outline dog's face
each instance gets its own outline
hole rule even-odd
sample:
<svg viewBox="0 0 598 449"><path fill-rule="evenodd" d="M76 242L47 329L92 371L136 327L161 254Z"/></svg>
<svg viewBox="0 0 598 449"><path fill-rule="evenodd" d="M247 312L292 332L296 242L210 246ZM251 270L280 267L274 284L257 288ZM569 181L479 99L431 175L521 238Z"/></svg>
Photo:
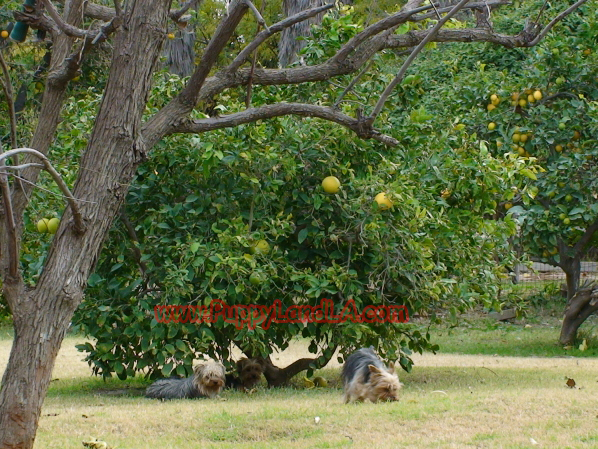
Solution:
<svg viewBox="0 0 598 449"><path fill-rule="evenodd" d="M370 380L371 390L370 399L374 402L378 400L385 401L397 401L399 398L398 394L400 389L402 386L397 376L394 372L394 366L390 366L385 370L372 365L368 365L371 375Z"/></svg>
<svg viewBox="0 0 598 449"><path fill-rule="evenodd" d="M259 382L264 371L264 365L262 361L257 359L252 359L242 358L237 363L237 369L240 379L242 383L245 388L250 388L254 386Z"/></svg>
<svg viewBox="0 0 598 449"><path fill-rule="evenodd" d="M223 365L217 362L211 361L207 361L199 364L194 367L195 382L201 393L210 396L217 395L221 391L225 384L225 370Z"/></svg>

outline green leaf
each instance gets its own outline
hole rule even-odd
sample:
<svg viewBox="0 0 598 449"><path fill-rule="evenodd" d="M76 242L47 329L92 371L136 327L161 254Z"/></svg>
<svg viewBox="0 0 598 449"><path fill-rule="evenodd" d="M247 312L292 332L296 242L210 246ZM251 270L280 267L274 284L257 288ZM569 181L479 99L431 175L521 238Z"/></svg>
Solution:
<svg viewBox="0 0 598 449"><path fill-rule="evenodd" d="M531 179L536 180L537 180L537 177L535 173L531 170L527 168L524 168L520 170L520 174L525 176Z"/></svg>
<svg viewBox="0 0 598 449"><path fill-rule="evenodd" d="M298 237L298 242L301 244L307 238L308 234L308 229L306 228L304 228L299 232Z"/></svg>

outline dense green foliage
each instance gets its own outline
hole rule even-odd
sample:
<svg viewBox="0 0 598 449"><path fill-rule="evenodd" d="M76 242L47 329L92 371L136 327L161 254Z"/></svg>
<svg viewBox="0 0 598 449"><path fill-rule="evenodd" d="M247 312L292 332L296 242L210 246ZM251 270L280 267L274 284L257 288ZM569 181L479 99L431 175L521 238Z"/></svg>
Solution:
<svg viewBox="0 0 598 449"><path fill-rule="evenodd" d="M411 314L449 310L453 315L478 303L498 308L502 265L513 262L508 239L517 233L513 212L524 218L521 236L528 252L545 257L557 235L574 240L598 212L594 201L596 161L596 55L591 50L596 34L596 12L585 6L580 19L572 17L540 46L530 49L506 49L487 44L433 44L410 69L410 76L392 95L378 121L381 130L402 142L396 149L356 138L350 132L319 120L288 117L195 136L174 136L162 141L139 171L129 194L122 219L115 224L75 322L98 342L82 346L96 373L124 378L144 369L155 375L188 374L194 358L201 352L228 360L233 343L249 354L266 356L276 349L284 349L294 337L308 338L312 352L327 360L338 345L345 354L356 347L374 345L382 355L410 369L409 353L432 349L427 332L410 324L290 324L238 329L230 323L192 324L156 323L153 306L163 304L207 304L216 297L230 304L304 304L317 305L322 298L332 298L339 309L347 298L354 298L359 310L369 305L405 304ZM100 100L105 60L100 55L89 61L72 90L52 153L52 160L70 185ZM358 4L354 12L346 7L327 16L302 53L307 63L322 61L359 30L371 11ZM22 262L26 279L32 283L40 273L49 237L34 230L37 219L58 215L63 203L54 187L42 181L56 196L38 189L29 211ZM370 108L393 76L403 56L386 51L376 57L372 67L340 105L342 111L354 116L358 108ZM352 78L300 86L253 88L253 106L285 100L332 105ZM32 109L42 87L31 75L46 50L38 44L9 48L13 58L21 61L10 68L28 84ZM147 112L151 114L175 95L186 81L160 71ZM208 110L226 114L244 109L245 90L224 93ZM208 36L223 5L205 4L193 20L203 25L198 44ZM510 94L529 88L542 90L544 101L522 109L510 106ZM517 17L496 15L495 27L502 32L518 32L526 14L521 5ZM230 51L248 41L256 29L252 17L243 23ZM335 175L342 181L339 194L326 194L320 185L324 176ZM516 126L519 133L533 133L521 153L509 147ZM391 210L379 210L372 198L385 191L394 204ZM274 43L258 55L263 66L275 66ZM27 142L29 125L27 110L22 118L21 139ZM486 110L492 93L503 99L495 110ZM261 240L268 242L268 251L252 253L251 248ZM413 24L396 30L401 34L427 24ZM558 142L572 145L565 152L554 151ZM276 18L276 7L269 4L266 16ZM560 214L566 212L572 223L564 227ZM581 132L579 140L570 141L574 130ZM460 27L462 23L455 19L449 26Z"/></svg>
<svg viewBox="0 0 598 449"><path fill-rule="evenodd" d="M82 346L97 373L125 377L147 367L151 372L186 374L196 351L228 359L232 343L250 354L266 356L276 349L283 349L298 335L311 340L310 350L328 359L337 345L345 354L356 347L374 345L386 358L398 358L403 368L410 369L410 351L431 349L426 332L408 324L273 324L270 328L240 329L221 320L210 325L157 323L152 308L159 304L209 304L215 297L229 304L270 304L279 298L285 308L293 304L317 305L322 298L333 298L338 312L347 298L354 298L358 309L379 304L406 304L410 313L431 313L446 308L455 313L481 301L489 305L497 302L500 270L494 259L510 260L506 238L516 229L513 220L491 220L497 200L522 171L535 169L524 160L492 155L485 142L449 127L441 131L421 104L429 103L420 77L413 77L398 89L382 122L385 131L401 140L401 146L391 149L354 138L348 131L317 120L289 117L196 136L177 136L163 142L140 172L129 194L125 215L135 226L135 237L120 222L115 226L78 317L81 328L99 341ZM357 30L348 13L338 21L328 18L303 53L310 62L325 57ZM325 102L333 102L339 92L330 82L313 86L256 88L252 100L255 106L284 98L290 101L312 101L316 91ZM372 102L393 75L385 70L392 58L384 54L374 75L364 78L349 98ZM160 101L165 101L182 83L175 77L162 74L157 80ZM218 107L225 114L243 109L244 91L221 98ZM320 185L324 176L335 175L342 181L339 194L326 194ZM379 192L387 192L394 205L391 210L380 210L372 200ZM268 251L251 253L251 247L261 240L268 242ZM133 248L142 258L135 258Z"/></svg>

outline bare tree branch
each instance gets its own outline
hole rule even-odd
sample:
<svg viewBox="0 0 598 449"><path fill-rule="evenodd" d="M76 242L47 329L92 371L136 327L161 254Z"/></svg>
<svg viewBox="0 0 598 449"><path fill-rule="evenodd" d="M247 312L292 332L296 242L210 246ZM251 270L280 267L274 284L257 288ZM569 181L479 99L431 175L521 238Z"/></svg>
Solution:
<svg viewBox="0 0 598 449"><path fill-rule="evenodd" d="M178 10L171 10L169 14L169 16L173 21L178 22L181 18L189 9L196 0L189 0Z"/></svg>
<svg viewBox="0 0 598 449"><path fill-rule="evenodd" d="M52 177L67 200L71 208L75 224L75 232L79 234L84 234L85 229L80 211L75 198L74 197L58 172L54 168L49 160L45 155L38 151L30 148L18 148L0 154L0 162L3 166L7 158L15 156L22 153L25 153L33 155L41 160L45 169Z"/></svg>
<svg viewBox="0 0 598 449"><path fill-rule="evenodd" d="M530 42L528 46L534 46L543 39L554 26L558 22L578 8L583 4L587 2L587 0L579 0L564 11L558 15L537 35L535 39Z"/></svg>
<svg viewBox="0 0 598 449"><path fill-rule="evenodd" d="M396 146L399 142L391 136L384 135L378 131L364 125L363 121L343 114L337 110L329 107L298 103L279 103L256 108L250 108L238 113L222 116L182 122L175 127L168 134L179 133L201 133L219 129L237 126L241 124L254 122L260 120L289 115L294 115L306 117L315 117L340 124L353 131L362 138L372 138L391 146Z"/></svg>
<svg viewBox="0 0 598 449"><path fill-rule="evenodd" d="M251 10L255 16L257 21L259 25L263 26L265 30L269 29L267 24L265 20L262 15L255 6L250 0L244 0Z"/></svg>
<svg viewBox="0 0 598 449"><path fill-rule="evenodd" d="M271 26L268 30L264 30L257 34L254 40L249 44L237 55L233 61L224 71L230 73L238 69L243 63L252 53L256 49L266 40L274 34L299 22L306 20L334 7L334 3L330 3L322 6L306 10L285 19Z"/></svg>
<svg viewBox="0 0 598 449"><path fill-rule="evenodd" d="M58 12L50 0L41 0L49 14L52 19L58 28L65 34L69 36L79 38L83 38L87 36L87 31L83 30L71 25L66 23L60 16Z"/></svg>
<svg viewBox="0 0 598 449"><path fill-rule="evenodd" d="M573 248L574 252L577 253L581 252L590 241L595 233L598 231L598 218L591 225L587 227L585 231Z"/></svg>
<svg viewBox="0 0 598 449"><path fill-rule="evenodd" d="M386 101L396 86L400 83L409 67L427 43L432 40L444 24L468 3L471 0L461 0L458 4L454 6L448 14L441 19L411 53L407 59L404 62L395 78L391 81L382 94L374 108L371 115L368 119L368 122L372 124L380 113Z"/></svg>
<svg viewBox="0 0 598 449"><path fill-rule="evenodd" d="M361 71L355 76L339 96L334 104L333 108L337 108L342 101L345 95L352 90L362 76L369 71L375 61L371 60L365 65Z"/></svg>
<svg viewBox="0 0 598 449"><path fill-rule="evenodd" d="M528 47L537 36L528 30L514 36L495 33L489 28L477 29L441 29L413 31L398 36L389 31L394 27L408 20L415 20L414 12L427 11L431 6L419 7L419 0L410 3L418 8L395 14L367 28L348 42L333 56L322 64L279 69L264 69L256 67L254 71L239 68L251 54L269 35L265 30L259 33L255 40L241 51L231 65L205 81L199 89L197 84L186 86L185 90L191 94L183 98L182 94L171 102L144 125L143 134L148 145L153 145L165 135L172 133L191 111L189 107L192 102L210 102L217 95L226 89L248 85L249 81L254 85L285 85L309 82L325 81L338 76L347 75L359 71L374 54L385 48L406 48L421 45L423 41L430 42L492 42L509 48L516 47ZM491 7L497 7L505 3L505 0L492 0L461 5L462 8L482 8L486 3ZM359 116L354 122L359 123L359 136L367 136L372 130L372 126ZM284 28L292 20L300 19L296 16L280 22L271 27L271 32ZM447 8L441 8L439 12L444 12Z"/></svg>

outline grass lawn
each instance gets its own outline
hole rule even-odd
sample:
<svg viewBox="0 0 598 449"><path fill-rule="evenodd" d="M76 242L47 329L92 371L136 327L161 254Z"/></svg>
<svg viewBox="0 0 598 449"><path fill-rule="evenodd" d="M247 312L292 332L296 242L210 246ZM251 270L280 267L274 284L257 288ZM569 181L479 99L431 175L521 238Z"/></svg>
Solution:
<svg viewBox="0 0 598 449"><path fill-rule="evenodd" d="M598 356L598 340L595 334L598 323L598 316L591 316L582 326L578 334L579 343L571 347L564 348L557 343L560 331L560 322L557 318L550 315L533 316L524 320L518 320L514 323L507 322L503 323L479 314L471 314L461 318L458 326L452 327L446 324L435 328L430 331L434 342L440 346L440 353L497 355L504 356L577 357L593 357ZM583 351L579 350L579 344L586 338L587 350Z"/></svg>
<svg viewBox="0 0 598 449"><path fill-rule="evenodd" d="M181 400L166 402L145 399L141 393L146 383L142 378L125 382L93 378L74 345L83 339L73 336L66 338L57 360L50 389L42 411L35 448L83 448L81 442L96 437L119 449L188 448L318 448L349 447L365 448L598 448L598 359L590 356L595 349L566 351L553 344L559 328L550 327L559 323L495 324L484 318L474 317L465 320L460 328L439 328L433 334L443 346L442 352L415 357L415 367L411 373L398 373L404 385L401 401L395 403L346 405L342 403L338 364L320 371L331 383L327 389L305 389L301 387L271 390L260 388L254 394L226 391L216 400ZM298 342L288 351L278 356L282 366L306 352L305 344ZM9 354L11 339L5 332L0 339L0 373L4 368ZM566 387L566 378L574 378L576 388ZM515 357L519 353L535 357Z"/></svg>

